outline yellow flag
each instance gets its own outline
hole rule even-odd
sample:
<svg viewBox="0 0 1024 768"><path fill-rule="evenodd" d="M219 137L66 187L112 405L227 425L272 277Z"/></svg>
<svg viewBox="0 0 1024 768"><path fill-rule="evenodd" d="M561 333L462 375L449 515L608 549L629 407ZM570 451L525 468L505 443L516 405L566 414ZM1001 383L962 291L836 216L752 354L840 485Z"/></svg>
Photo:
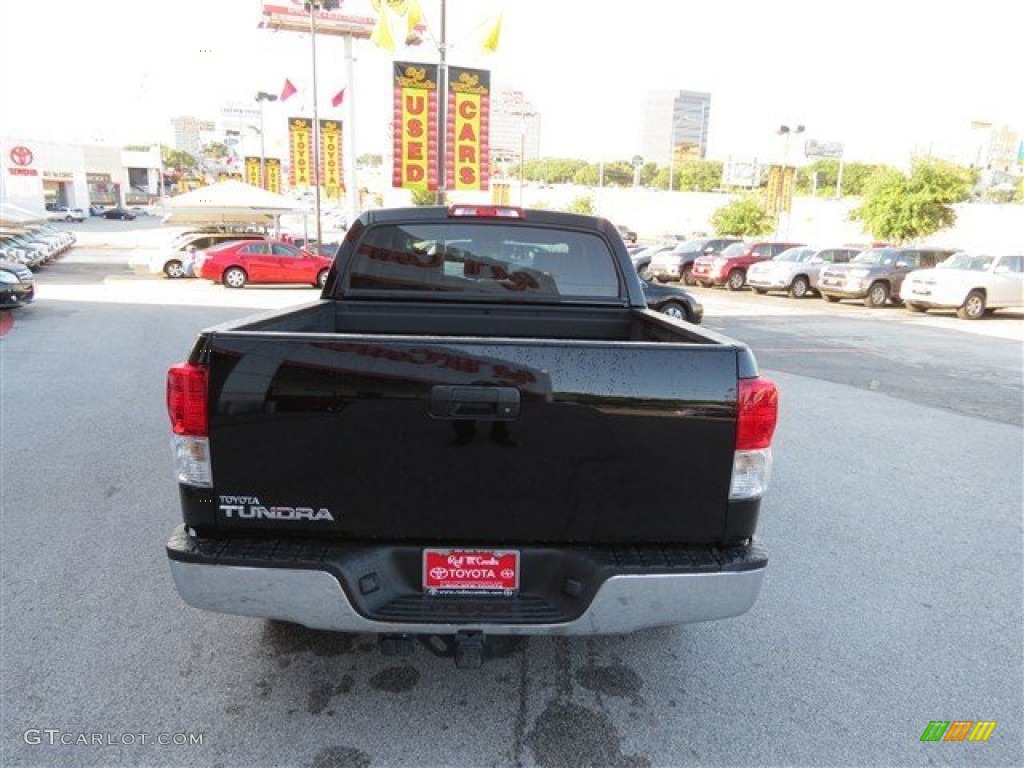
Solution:
<svg viewBox="0 0 1024 768"><path fill-rule="evenodd" d="M387 0L387 4L390 9L398 15L401 16L405 15L407 11L408 0Z"/></svg>
<svg viewBox="0 0 1024 768"><path fill-rule="evenodd" d="M370 37L370 41L380 47L393 52L395 49L395 43L390 30L390 25L387 19L387 13L382 12L378 18Z"/></svg>
<svg viewBox="0 0 1024 768"><path fill-rule="evenodd" d="M502 16L499 14L493 23L482 44L482 48L485 53L495 53L498 47L500 38Z"/></svg>
<svg viewBox="0 0 1024 768"><path fill-rule="evenodd" d="M416 28L423 20L422 10L418 0L408 0L406 15L406 41L413 40L416 38Z"/></svg>

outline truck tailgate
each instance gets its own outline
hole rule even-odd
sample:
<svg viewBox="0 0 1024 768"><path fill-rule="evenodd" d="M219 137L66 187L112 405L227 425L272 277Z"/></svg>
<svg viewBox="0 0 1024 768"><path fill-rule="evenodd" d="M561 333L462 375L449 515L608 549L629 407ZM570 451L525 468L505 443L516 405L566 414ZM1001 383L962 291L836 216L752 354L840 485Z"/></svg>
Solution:
<svg viewBox="0 0 1024 768"><path fill-rule="evenodd" d="M735 436L737 349L722 345L330 335L210 333L204 353L209 369L212 490L183 492L186 523L205 530L289 533L355 541L376 540L447 544L669 542L712 543L721 539L726 521Z"/></svg>

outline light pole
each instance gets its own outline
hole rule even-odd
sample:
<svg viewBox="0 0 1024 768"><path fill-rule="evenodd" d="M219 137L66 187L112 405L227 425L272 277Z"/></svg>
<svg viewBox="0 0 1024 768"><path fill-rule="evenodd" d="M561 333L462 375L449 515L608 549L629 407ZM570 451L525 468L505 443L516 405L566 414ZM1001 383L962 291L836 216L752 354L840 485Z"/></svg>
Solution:
<svg viewBox="0 0 1024 768"><path fill-rule="evenodd" d="M525 180L524 178L526 127L526 119L536 117L537 112L522 109L517 112L513 111L508 114L520 116L521 120L519 159L519 206L523 207L523 192Z"/></svg>
<svg viewBox="0 0 1024 768"><path fill-rule="evenodd" d="M310 0L304 4L309 13L309 24L311 43L312 64L313 108L313 176L315 188L315 204L316 236L317 248L322 241L320 173L320 136L318 112L316 36L316 26L315 15L316 11L336 9L339 4L339 0Z"/></svg>
<svg viewBox="0 0 1024 768"><path fill-rule="evenodd" d="M676 148L676 136L677 118L673 111L670 136L670 157L669 178L668 191L673 192Z"/></svg>
<svg viewBox="0 0 1024 768"><path fill-rule="evenodd" d="M267 183L265 159L264 107L264 102L273 102L277 100L277 95L261 91L256 94L255 99L260 105L260 183L261 189L267 189Z"/></svg>

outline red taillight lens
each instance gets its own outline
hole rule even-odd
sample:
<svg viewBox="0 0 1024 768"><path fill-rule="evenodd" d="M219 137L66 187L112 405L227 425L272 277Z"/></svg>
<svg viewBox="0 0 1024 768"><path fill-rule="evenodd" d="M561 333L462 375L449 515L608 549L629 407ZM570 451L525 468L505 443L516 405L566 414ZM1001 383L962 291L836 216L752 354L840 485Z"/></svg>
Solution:
<svg viewBox="0 0 1024 768"><path fill-rule="evenodd" d="M736 450L756 450L770 447L778 416L778 389L772 381L761 378L754 379L740 379L739 385L737 417Z"/></svg>
<svg viewBox="0 0 1024 768"><path fill-rule="evenodd" d="M169 368L167 380L167 407L174 434L181 435L204 437L208 436L207 403L207 373L205 368L186 363L182 363Z"/></svg>

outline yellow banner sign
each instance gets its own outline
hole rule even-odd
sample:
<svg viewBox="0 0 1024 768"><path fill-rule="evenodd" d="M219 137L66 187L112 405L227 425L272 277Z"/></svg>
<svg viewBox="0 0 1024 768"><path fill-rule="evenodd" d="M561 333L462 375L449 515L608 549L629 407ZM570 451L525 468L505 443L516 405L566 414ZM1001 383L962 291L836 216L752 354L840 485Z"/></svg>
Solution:
<svg viewBox="0 0 1024 768"><path fill-rule="evenodd" d="M306 118L289 118L290 186L294 188L311 186L313 182L312 141L312 119Z"/></svg>
<svg viewBox="0 0 1024 768"><path fill-rule="evenodd" d="M438 171L438 134L437 65L396 62L394 66L394 87L393 102L394 128L393 151L393 187L420 190L436 190Z"/></svg>
<svg viewBox="0 0 1024 768"><path fill-rule="evenodd" d="M489 135L490 91L488 71L453 67L449 67L448 117L447 122L450 132L446 142L446 179L448 188L454 190L487 190L489 182Z"/></svg>
<svg viewBox="0 0 1024 768"><path fill-rule="evenodd" d="M265 162L266 180L266 189L276 194L281 194L282 190L282 173L281 160L277 158L266 158Z"/></svg>
<svg viewBox="0 0 1024 768"><path fill-rule="evenodd" d="M341 121L322 119L320 123L320 153L321 171L320 178L322 186L326 187L329 195L338 196L343 188L342 163L342 136L343 130Z"/></svg>
<svg viewBox="0 0 1024 768"><path fill-rule="evenodd" d="M251 185L261 187L261 175L260 171L261 159L258 157L245 156L244 160L245 174L246 182Z"/></svg>

